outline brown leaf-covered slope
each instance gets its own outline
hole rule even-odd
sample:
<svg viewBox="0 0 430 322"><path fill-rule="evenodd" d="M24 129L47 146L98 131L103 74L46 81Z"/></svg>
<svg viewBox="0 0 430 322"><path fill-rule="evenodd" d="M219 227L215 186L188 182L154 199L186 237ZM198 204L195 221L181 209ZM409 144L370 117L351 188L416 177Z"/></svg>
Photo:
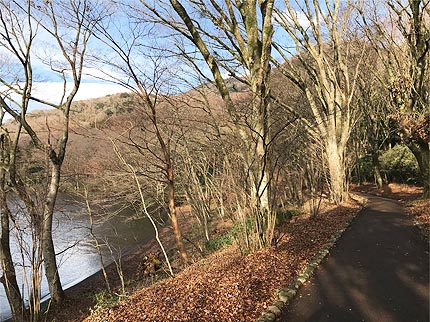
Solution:
<svg viewBox="0 0 430 322"><path fill-rule="evenodd" d="M277 289L287 286L294 282L299 272L311 259L329 240L332 235L345 225L351 217L355 215L360 206L356 203L352 202L347 205L331 209L323 214L313 218L302 216L281 227L282 238L276 246L261 250L247 256L242 256L233 245L204 259L185 269L173 278L169 278L134 293L127 300L117 307L105 311L101 314L94 314L86 319L87 322L104 321L202 321L254 321L264 309L274 301Z"/></svg>
<svg viewBox="0 0 430 322"><path fill-rule="evenodd" d="M414 218L414 222L416 226L420 229L425 240L429 241L430 235L430 199L421 199L417 200L408 202L407 206L407 210L410 215Z"/></svg>

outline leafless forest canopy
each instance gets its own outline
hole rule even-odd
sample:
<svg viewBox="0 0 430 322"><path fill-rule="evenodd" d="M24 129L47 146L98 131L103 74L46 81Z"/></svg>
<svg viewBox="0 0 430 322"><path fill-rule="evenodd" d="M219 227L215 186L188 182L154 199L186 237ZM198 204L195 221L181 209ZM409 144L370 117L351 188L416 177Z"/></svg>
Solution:
<svg viewBox="0 0 430 322"><path fill-rule="evenodd" d="M392 182L422 185L424 197L428 197L429 185L430 27L430 2L426 0L319 1L301 0L282 1L188 0L139 1L69 0L48 1L0 0L0 207L1 223L0 256L3 286L15 321L37 321L41 319L40 286L43 265L53 305L61 304L65 297L58 272L52 233L56 202L60 193L65 192L78 198L93 222L115 214L109 209L126 206L134 208L134 217L148 217L153 224L160 253L168 274L174 275L179 266L171 265L173 258L159 237L156 213L162 212L168 216L178 262L184 267L193 262L193 253L220 241L216 223L228 221L233 232L226 243L235 243L244 255L272 245L278 239L278 223L299 209L317 217L323 204L339 205L348 201L350 185L372 182L379 188ZM21 247L29 282L24 290L16 278L16 261L10 252L10 239L19 230L31 237L31 243ZM90 82L123 86L123 93L77 102L77 95ZM194 220L192 237L183 233L177 209L188 209ZM49 89L49 82L62 83L63 93L43 95L41 88ZM97 251L101 246L96 236L92 235ZM23 291L29 299L26 307ZM22 205L18 216L16 204Z"/></svg>

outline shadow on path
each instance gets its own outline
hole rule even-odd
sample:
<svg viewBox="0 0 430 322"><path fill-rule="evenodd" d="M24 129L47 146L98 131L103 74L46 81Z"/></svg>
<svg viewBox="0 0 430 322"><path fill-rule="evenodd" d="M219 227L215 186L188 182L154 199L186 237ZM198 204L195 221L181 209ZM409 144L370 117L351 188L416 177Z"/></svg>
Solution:
<svg viewBox="0 0 430 322"><path fill-rule="evenodd" d="M368 205L358 216L350 228L344 234L327 259L321 265L311 280L302 287L296 298L286 309L280 321L287 322L354 322L359 321L374 322L429 322L429 253L428 246L420 237L418 230L404 213L402 206L394 201L377 197L370 197Z"/></svg>

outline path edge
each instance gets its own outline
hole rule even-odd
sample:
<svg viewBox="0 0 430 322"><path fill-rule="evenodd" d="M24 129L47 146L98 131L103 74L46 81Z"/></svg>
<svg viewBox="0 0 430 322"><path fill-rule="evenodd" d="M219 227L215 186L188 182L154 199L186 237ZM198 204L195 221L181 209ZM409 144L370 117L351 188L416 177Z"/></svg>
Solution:
<svg viewBox="0 0 430 322"><path fill-rule="evenodd" d="M332 235L330 239L314 257L312 258L307 266L301 270L295 282L289 286L282 288L277 291L277 300L266 308L262 313L254 322L274 322L282 315L282 310L289 304L290 304L297 294L302 285L311 279L317 268L329 254L331 249L335 246L337 242L343 234L351 225L368 204L368 198L361 202L351 197L354 201L361 203L361 208L346 222L345 226Z"/></svg>

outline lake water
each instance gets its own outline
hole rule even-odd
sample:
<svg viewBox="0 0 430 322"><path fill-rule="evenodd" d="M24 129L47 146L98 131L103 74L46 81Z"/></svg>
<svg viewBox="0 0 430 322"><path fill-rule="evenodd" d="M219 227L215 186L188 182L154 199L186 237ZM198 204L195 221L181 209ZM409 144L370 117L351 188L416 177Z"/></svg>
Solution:
<svg viewBox="0 0 430 322"><path fill-rule="evenodd" d="M95 248L91 245L92 241L89 229L90 226L88 217L83 206L64 200L59 200L58 207L62 211L57 211L54 216L54 230L53 230L56 253L62 253L56 257L59 265L59 272L61 281L65 289L76 284L100 270L101 266L100 261ZM118 253L123 252L152 239L154 235L152 227L148 219L124 220L132 215L130 210L128 211L123 211L118 215L106 221L95 223L94 228L95 233L98 238L108 239L109 244L114 246ZM10 318L10 310L6 295L2 284L0 284L0 322ZM12 252L15 259L20 257L17 246L16 239L12 238L11 243ZM49 297L49 292L46 280L42 281L42 297ZM105 248L105 263L108 263L112 257ZM17 267L17 276L20 275L20 267Z"/></svg>

